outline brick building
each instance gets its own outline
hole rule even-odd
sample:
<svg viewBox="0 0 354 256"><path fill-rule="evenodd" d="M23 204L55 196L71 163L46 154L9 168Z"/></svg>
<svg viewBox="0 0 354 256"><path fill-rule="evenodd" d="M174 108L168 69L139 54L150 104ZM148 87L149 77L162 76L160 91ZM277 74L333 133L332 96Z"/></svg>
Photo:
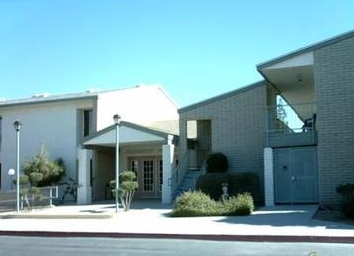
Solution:
<svg viewBox="0 0 354 256"><path fill-rule="evenodd" d="M264 81L179 109L180 119L180 159L188 159L186 166L199 168L203 162L207 153L214 152L222 152L229 158L231 172L251 171L258 173L264 194L265 204L270 205L277 203L328 203L339 202L340 198L335 189L337 185L354 181L354 35L354 30L346 33L290 53L258 65L257 69L264 78ZM190 132L191 127L195 127L195 132Z"/></svg>

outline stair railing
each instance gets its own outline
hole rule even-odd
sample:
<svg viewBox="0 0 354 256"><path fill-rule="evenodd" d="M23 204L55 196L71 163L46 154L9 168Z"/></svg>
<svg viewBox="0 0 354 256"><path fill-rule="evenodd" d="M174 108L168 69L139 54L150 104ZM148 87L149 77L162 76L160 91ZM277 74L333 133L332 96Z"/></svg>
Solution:
<svg viewBox="0 0 354 256"><path fill-rule="evenodd" d="M172 193L174 193L183 180L184 176L185 176L187 171L189 167L189 163L190 159L189 160L190 153L188 149L187 151L180 160L177 166L172 174L171 179L171 187Z"/></svg>

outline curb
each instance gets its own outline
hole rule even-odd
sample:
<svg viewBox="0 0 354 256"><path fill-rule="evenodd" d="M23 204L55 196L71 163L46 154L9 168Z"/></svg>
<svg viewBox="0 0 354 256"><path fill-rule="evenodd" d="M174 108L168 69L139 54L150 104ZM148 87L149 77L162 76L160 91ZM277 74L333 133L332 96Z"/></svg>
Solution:
<svg viewBox="0 0 354 256"><path fill-rule="evenodd" d="M18 236L41 237L60 237L93 238L115 238L120 239L124 238L147 239L172 239L195 240L224 241L256 242L276 242L301 243L305 242L310 243L347 243L354 244L354 237L339 237L335 236L331 237L327 236L294 236L268 235L224 235L190 234L170 234L148 233L125 233L85 232L67 232L45 231L0 231L0 236Z"/></svg>
<svg viewBox="0 0 354 256"><path fill-rule="evenodd" d="M82 213L84 214L12 214L0 215L0 219L109 219L114 217L114 215L112 214L104 214L100 213L96 215L94 214L86 214Z"/></svg>

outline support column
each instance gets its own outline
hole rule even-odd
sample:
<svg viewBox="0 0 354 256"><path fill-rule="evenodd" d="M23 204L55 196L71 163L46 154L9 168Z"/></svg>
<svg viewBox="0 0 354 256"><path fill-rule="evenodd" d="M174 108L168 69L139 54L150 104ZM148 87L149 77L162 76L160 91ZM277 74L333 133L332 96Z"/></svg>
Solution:
<svg viewBox="0 0 354 256"><path fill-rule="evenodd" d="M171 204L172 202L172 190L171 183L173 166L174 156L174 145L172 144L162 145L163 168L163 174L162 195L162 203L165 204Z"/></svg>
<svg viewBox="0 0 354 256"><path fill-rule="evenodd" d="M88 204L92 203L91 193L92 189L90 185L90 155L90 151L85 149L79 149L78 156L79 161L78 162L78 186L79 184L77 191L77 204Z"/></svg>
<svg viewBox="0 0 354 256"><path fill-rule="evenodd" d="M265 148L264 149L264 179L265 199L265 206L273 206L275 205L274 198L274 174L273 149L269 147Z"/></svg>

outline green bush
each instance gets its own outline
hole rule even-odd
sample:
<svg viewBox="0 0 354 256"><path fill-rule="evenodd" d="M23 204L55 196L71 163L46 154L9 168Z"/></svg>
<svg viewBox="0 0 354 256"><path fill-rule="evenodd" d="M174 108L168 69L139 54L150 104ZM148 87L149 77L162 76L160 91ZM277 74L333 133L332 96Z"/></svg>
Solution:
<svg viewBox="0 0 354 256"><path fill-rule="evenodd" d="M261 192L259 180L259 176L257 173L253 172L241 172L239 173L234 173L230 174L229 189L229 195L233 195L242 194L246 192L248 192L252 197L256 205L262 205L263 203L263 197Z"/></svg>
<svg viewBox="0 0 354 256"><path fill-rule="evenodd" d="M222 153L216 152L218 153L213 153L209 154L206 158L206 173L225 173L229 167L227 157Z"/></svg>
<svg viewBox="0 0 354 256"><path fill-rule="evenodd" d="M207 173L207 174L199 176L196 182L195 190L199 190L208 195L214 200L219 200L222 194L222 183L229 183L230 179L230 174L224 173Z"/></svg>
<svg viewBox="0 0 354 256"><path fill-rule="evenodd" d="M254 204L252 196L248 193L247 192L245 193L236 195L236 196L231 197L223 202L224 203L225 215L233 215L231 216L240 215L250 215L254 210Z"/></svg>
<svg viewBox="0 0 354 256"><path fill-rule="evenodd" d="M177 197L173 210L171 214L172 217L182 217L205 216L211 216L218 215L219 211L217 202L213 200L207 195L199 191L194 191L192 192L188 191Z"/></svg>
<svg viewBox="0 0 354 256"><path fill-rule="evenodd" d="M180 196L176 200L174 207L171 213L171 217L185 217L208 216L227 216L248 215L252 213L254 209L253 199L251 195L247 193L241 194L222 201L216 201L212 199L207 195L200 191L195 191L191 192L185 192Z"/></svg>
<svg viewBox="0 0 354 256"><path fill-rule="evenodd" d="M123 172L119 174L119 187L118 191L116 191L115 187L116 185L116 181L114 180L110 181L110 187L114 197L116 197L117 192L118 192L118 199L119 198L124 209L126 211L130 210L131 203L133 199L135 191L138 189L139 185L137 181L136 180L136 176L135 172L131 171L123 171Z"/></svg>
<svg viewBox="0 0 354 256"><path fill-rule="evenodd" d="M25 162L23 169L25 174L29 177L29 181L32 186L36 186L40 187L49 186L56 184L60 181L65 174L65 168L64 163L62 159L57 159L59 160L52 161L47 158L47 152L44 145L42 145L41 149L38 155L34 157L29 161Z"/></svg>
<svg viewBox="0 0 354 256"><path fill-rule="evenodd" d="M337 186L336 191L337 193L341 194L343 198L342 205L342 210L345 215L349 218L354 219L354 185L353 183L350 183L346 184Z"/></svg>
<svg viewBox="0 0 354 256"><path fill-rule="evenodd" d="M222 183L228 183L228 194L231 196L235 196L246 192L250 193L254 200L257 205L262 204L262 197L260 189L259 179L257 173L247 172L243 172L241 173L222 173L224 174L216 173L209 173L201 176L197 179L196 184L196 190L199 190L208 195L215 200L220 200L222 193Z"/></svg>

